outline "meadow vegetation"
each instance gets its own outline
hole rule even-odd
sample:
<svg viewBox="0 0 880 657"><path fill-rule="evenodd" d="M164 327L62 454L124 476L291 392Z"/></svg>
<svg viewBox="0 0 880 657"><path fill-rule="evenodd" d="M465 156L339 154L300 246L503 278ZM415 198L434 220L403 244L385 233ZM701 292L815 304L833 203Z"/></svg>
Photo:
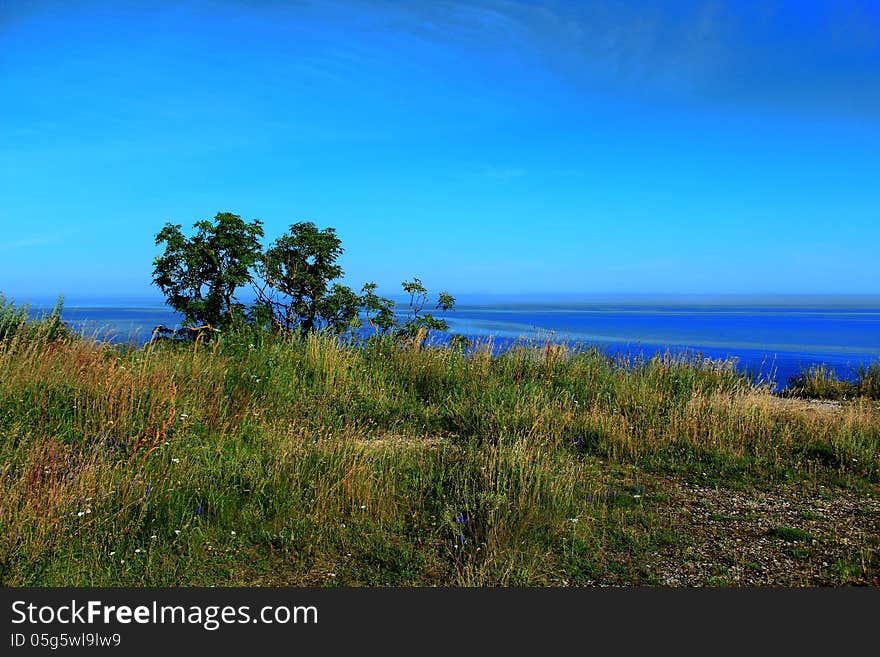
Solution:
<svg viewBox="0 0 880 657"><path fill-rule="evenodd" d="M792 562L792 568L758 583L814 584L875 583L880 570L877 496L880 473L880 410L874 400L858 396L832 408L781 397L738 373L731 363L668 357L626 359L552 344L519 344L493 356L492 344L431 344L390 334L357 341L326 332L280 333L246 327L188 341L156 340L142 348L115 346L58 331L56 318L15 323L15 307L4 304L0 342L0 582L4 585L541 585L660 584L684 581L669 570L699 558L698 513L680 511L720 493L759 501L784 489L800 491L786 514L751 537ZM691 584L743 584L763 569L759 555L740 565L732 553L712 558L718 567ZM738 535L758 507L751 502L704 514L714 536ZM846 498L848 514L839 524L818 522Z"/></svg>
<svg viewBox="0 0 880 657"><path fill-rule="evenodd" d="M8 586L346 585L875 584L880 573L880 409L877 404L880 364L864 370L857 384L841 382L826 370L807 371L786 398L737 371L733 363L686 356L627 357L551 343L520 343L501 350L459 337L437 342L447 323L432 311L450 312L456 300L442 291L431 308L428 291L417 277L402 284L409 303L403 314L369 282L357 293L339 283L341 244L334 231L301 221L264 250L262 223L223 212L185 236L179 225L167 224L155 239L165 250L155 261L154 281L185 321L185 331L157 331L145 347L114 345L70 333L58 309L39 320L0 296L0 584ZM248 307L235 296L244 285L254 285L257 301ZM833 404L804 402L797 394L841 399Z"/></svg>
<svg viewBox="0 0 880 657"><path fill-rule="evenodd" d="M880 400L880 361L875 361L868 365L860 365L853 380L841 379L833 368L822 365L818 365L807 368L798 374L792 377L787 388L787 394L791 396L831 400L844 400L862 397Z"/></svg>

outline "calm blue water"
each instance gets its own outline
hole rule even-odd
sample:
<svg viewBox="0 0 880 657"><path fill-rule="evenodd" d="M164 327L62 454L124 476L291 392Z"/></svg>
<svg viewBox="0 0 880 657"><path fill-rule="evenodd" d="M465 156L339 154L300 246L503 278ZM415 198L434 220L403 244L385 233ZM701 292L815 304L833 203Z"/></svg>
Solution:
<svg viewBox="0 0 880 657"><path fill-rule="evenodd" d="M833 366L841 376L852 377L859 366L880 357L880 308L835 308L651 305L632 306L595 304L559 307L492 307L462 308L448 319L453 331L477 335L491 334L509 338L551 335L555 338L580 343L600 346L609 351L652 355L658 351L697 352L712 358L736 358L741 369L761 374L783 384L802 368L821 363Z"/></svg>
<svg viewBox="0 0 880 657"><path fill-rule="evenodd" d="M784 385L790 376L804 367L820 363L832 365L841 376L851 377L859 365L880 357L880 303L868 303L861 306L833 304L822 307L811 305L724 304L594 303L549 304L534 303L461 305L446 317L452 331L474 337L494 336L500 345L519 338L544 340L548 338L598 346L612 352L642 353L649 356L660 350L699 352L711 358L736 358L741 369L760 373ZM163 305L132 307L103 305L92 307L66 307L62 316L74 329L115 341L147 342L155 325L178 326L179 318Z"/></svg>

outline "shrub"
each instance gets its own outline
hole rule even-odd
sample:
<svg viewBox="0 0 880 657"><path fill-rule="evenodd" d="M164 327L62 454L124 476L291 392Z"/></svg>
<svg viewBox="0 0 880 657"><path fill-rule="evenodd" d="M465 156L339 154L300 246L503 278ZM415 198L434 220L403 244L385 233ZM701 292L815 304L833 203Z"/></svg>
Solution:
<svg viewBox="0 0 880 657"><path fill-rule="evenodd" d="M41 339L47 341L51 341L68 334L67 326L62 322L61 318L63 303L63 295L59 297L54 307L47 313L35 318L31 318L30 307L26 305L16 305L12 299L8 299L0 292L0 343L12 340L17 336L29 340Z"/></svg>
<svg viewBox="0 0 880 657"><path fill-rule="evenodd" d="M841 400L855 396L858 388L851 382L839 378L833 369L824 365L817 365L804 370L789 379L788 394L792 396L797 396L820 399Z"/></svg>
<svg viewBox="0 0 880 657"><path fill-rule="evenodd" d="M859 368L856 385L858 390L859 395L873 399L880 399L880 359L867 366L863 365Z"/></svg>

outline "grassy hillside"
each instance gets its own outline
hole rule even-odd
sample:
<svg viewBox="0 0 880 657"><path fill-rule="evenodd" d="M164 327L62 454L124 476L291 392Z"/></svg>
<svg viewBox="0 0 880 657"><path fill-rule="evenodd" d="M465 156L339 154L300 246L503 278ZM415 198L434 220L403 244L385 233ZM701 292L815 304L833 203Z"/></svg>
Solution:
<svg viewBox="0 0 880 657"><path fill-rule="evenodd" d="M248 332L189 344L158 343L130 351L64 335L52 328L9 331L0 339L0 581L4 585L305 585L876 584L880 569L880 407L867 397L819 403L777 397L737 374L730 363L659 358L628 362L556 346L524 345L495 358L487 344L468 352L447 348L421 348L384 339L356 347L322 335L286 339Z"/></svg>

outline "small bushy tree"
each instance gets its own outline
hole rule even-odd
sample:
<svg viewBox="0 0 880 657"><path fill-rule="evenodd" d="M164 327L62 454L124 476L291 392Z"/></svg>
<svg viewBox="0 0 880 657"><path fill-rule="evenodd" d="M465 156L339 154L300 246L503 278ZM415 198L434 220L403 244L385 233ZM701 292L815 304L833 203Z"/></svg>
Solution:
<svg viewBox="0 0 880 657"><path fill-rule="evenodd" d="M362 287L360 295L337 281L344 274L337 261L344 251L333 228L319 229L311 222L295 223L263 253L260 240L263 235L262 223L258 220L248 223L232 213L218 213L213 220L194 223L196 231L192 237L184 236L180 225L168 223L156 236L156 244L165 246L164 253L154 259L154 282L165 295L168 304L184 316L186 325L205 325L217 329L246 322L254 329L272 328L288 332L328 331L339 335L359 328L363 316L377 335L392 335L402 339L425 339L431 330L448 331L447 321L425 311L430 295L418 277L402 283L403 289L409 296L409 305L403 320L397 315L394 301L376 294L377 285L371 281ZM256 302L249 309L237 300L237 290L250 282L256 291ZM445 291L438 295L435 310L446 312L454 309L455 299Z"/></svg>
<svg viewBox="0 0 880 657"><path fill-rule="evenodd" d="M327 329L336 334L341 334L350 329L358 328L361 324L359 319L361 304L361 298L350 288L340 284L334 284L330 291L321 299L318 310L318 315L326 325Z"/></svg>
<svg viewBox="0 0 880 657"><path fill-rule="evenodd" d="M430 330L448 331L448 323L443 319L436 317L431 313L422 312L429 301L429 294L419 278L414 278L410 281L404 281L402 285L404 292L409 295L409 305L406 318L398 330L403 337L414 338L421 332L426 336ZM446 312L454 310L455 300L448 292L440 292L434 309Z"/></svg>
<svg viewBox="0 0 880 657"><path fill-rule="evenodd" d="M392 300L375 294L378 284L371 282L364 285L361 291L361 305L365 318L375 333L379 335L385 335L397 326L397 319L395 313L395 305Z"/></svg>
<svg viewBox="0 0 880 657"><path fill-rule="evenodd" d="M333 227L320 230L311 222L299 222L291 226L289 232L278 239L266 250L257 266L260 281L257 285L258 304L270 310L276 326L286 331L297 330L304 334L317 330L328 330L339 334L357 325L360 303L359 296L343 284L330 284L344 274L337 260L344 251Z"/></svg>
<svg viewBox="0 0 880 657"><path fill-rule="evenodd" d="M262 223L257 219L248 224L238 214L218 213L212 221L202 221L194 224L196 234L188 238L181 232L181 226L169 223L156 235L156 245L165 245L164 253L154 259L154 282L165 295L168 304L183 315L186 324L206 325L216 328L229 325L244 315L245 307L237 300L236 291L252 280L251 270L260 258L261 246L259 240L263 235Z"/></svg>
<svg viewBox="0 0 880 657"><path fill-rule="evenodd" d="M415 340L421 333L423 341L432 330L447 331L449 327L445 319L437 317L432 313L424 311L429 302L429 293L419 278L415 277L411 280L402 282L402 288L409 297L408 305L405 316L401 319L396 312L396 305L393 300L376 295L377 284L367 283L362 289L361 306L368 322L376 334L381 335L392 333L401 339ZM454 310L455 300L448 292L440 292L434 309L446 312Z"/></svg>

